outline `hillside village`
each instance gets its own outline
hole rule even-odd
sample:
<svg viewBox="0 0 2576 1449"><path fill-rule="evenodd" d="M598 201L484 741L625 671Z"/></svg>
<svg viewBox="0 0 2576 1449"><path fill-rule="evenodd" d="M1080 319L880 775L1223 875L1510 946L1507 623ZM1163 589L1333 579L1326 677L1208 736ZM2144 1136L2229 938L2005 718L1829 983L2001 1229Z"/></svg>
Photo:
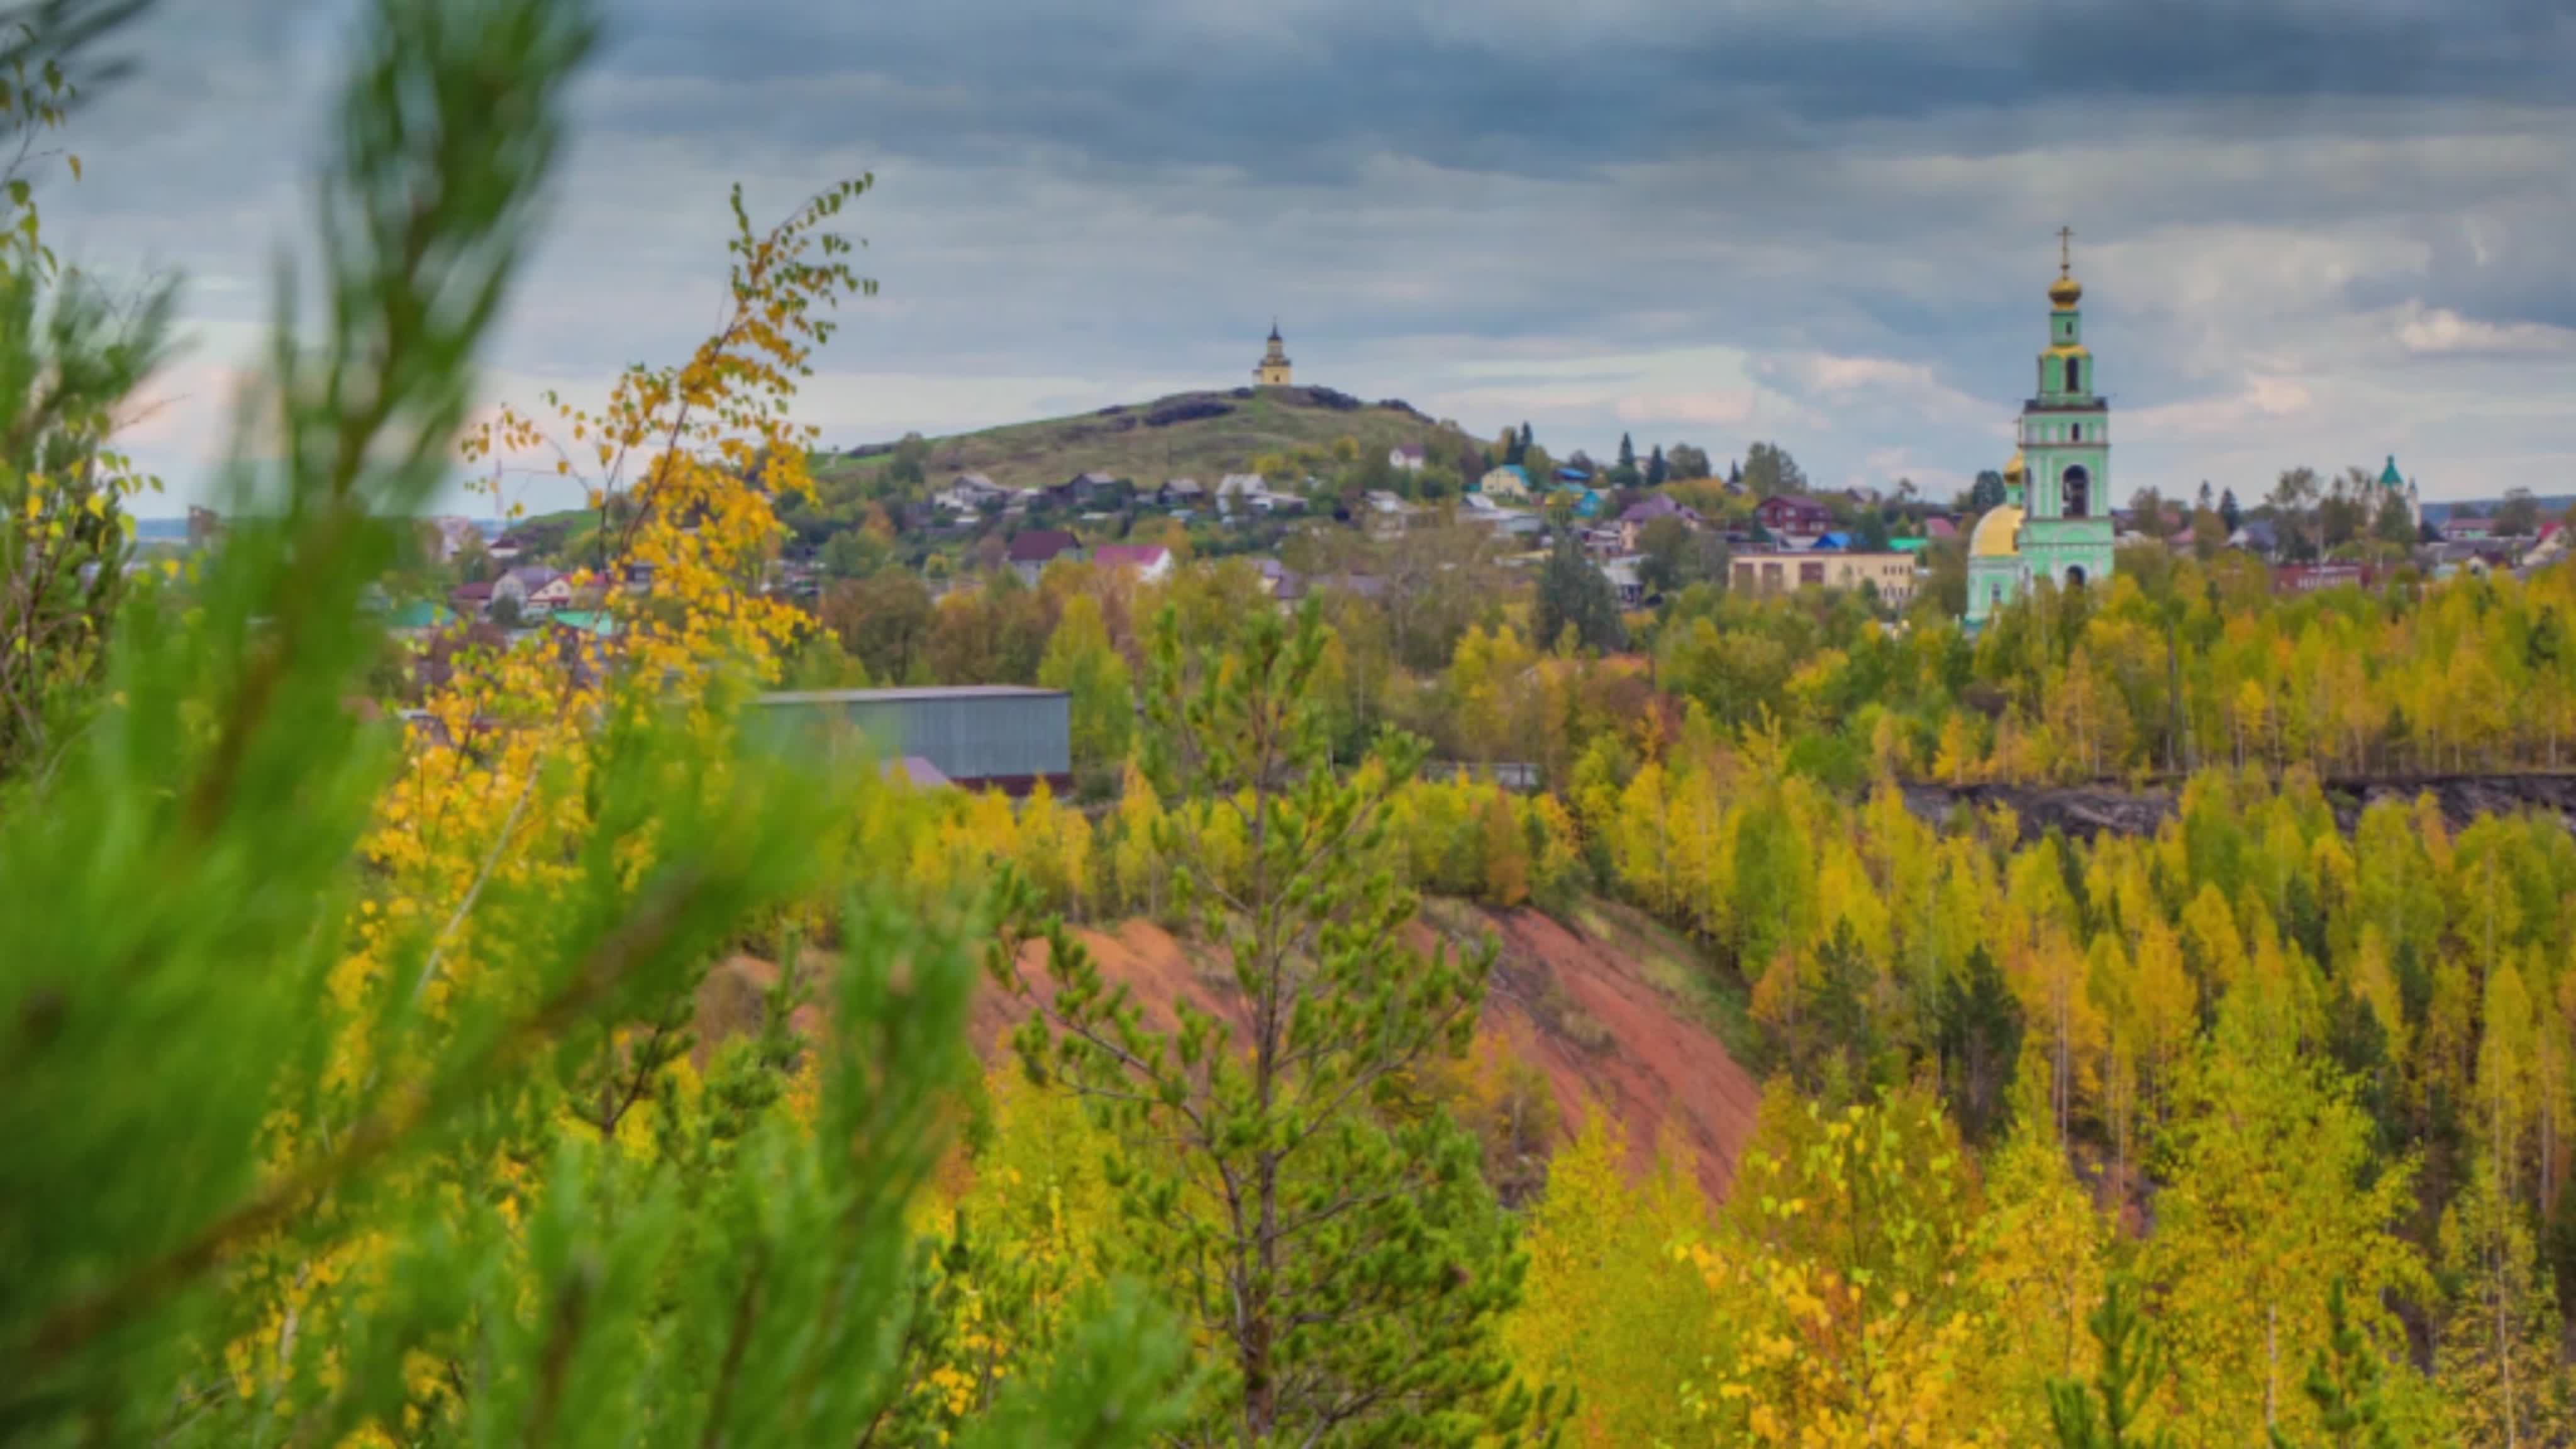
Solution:
<svg viewBox="0 0 2576 1449"><path fill-rule="evenodd" d="M1527 422L1484 440L1395 399L1373 402L1296 381L1275 329L1250 385L934 440L915 435L814 458L815 497L780 501L788 533L769 586L810 608L853 658L873 654L869 632L998 581L1035 588L1055 566L1078 566L1158 584L1187 562L1239 562L1266 597L1284 608L1317 591L1341 592L1388 612L1439 611L1434 595L1465 583L1526 598L1548 593L1547 617L1602 644L1645 629L1657 612L1691 591L1849 594L1894 629L1918 606L1973 619L1967 595L1983 524L2018 517L2019 457L1954 498L1930 498L1902 479L1892 490L1816 488L1784 447L1760 440L1722 461L1689 441L1637 448L1627 436L1606 462L1577 449L1556 457ZM2281 594L2545 566L2564 552L2563 522L2526 494L2484 506L2425 506L2392 455L2380 469L2291 470L2249 507L2229 488L2171 500L2143 490L2107 514L2116 549L2247 560ZM542 628L577 637L614 631L591 560L602 519L575 511L498 524L448 515L427 522L424 571L391 582L382 602L396 636L425 644L457 627L501 638ZM896 683L953 683L927 655L901 657ZM192 544L219 532L222 520L200 508L189 519ZM649 592L649 573L628 567L608 587ZM1588 591L1620 619L1582 624Z"/></svg>

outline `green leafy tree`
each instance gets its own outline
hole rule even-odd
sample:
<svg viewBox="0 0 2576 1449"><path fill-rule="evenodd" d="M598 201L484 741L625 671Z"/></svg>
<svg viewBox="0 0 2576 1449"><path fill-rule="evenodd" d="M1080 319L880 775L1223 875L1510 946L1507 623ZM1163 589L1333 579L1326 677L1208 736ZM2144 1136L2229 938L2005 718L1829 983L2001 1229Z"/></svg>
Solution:
<svg viewBox="0 0 2576 1449"><path fill-rule="evenodd" d="M2537 532L2540 519L2539 504L2530 489L2518 487L2508 490L2494 514L2493 532L2506 536L2527 536Z"/></svg>
<svg viewBox="0 0 2576 1449"><path fill-rule="evenodd" d="M885 570L863 578L836 583L825 592L820 609L821 623L838 637L844 649L861 659L871 677L896 685L910 681L929 644L937 609L925 583L907 570Z"/></svg>
<svg viewBox="0 0 2576 1449"><path fill-rule="evenodd" d="M821 559L825 572L836 579L856 579L868 577L884 568L891 557L891 549L885 540L865 528L853 527L836 531L825 544Z"/></svg>
<svg viewBox="0 0 2576 1449"><path fill-rule="evenodd" d="M1625 647L1626 634L1615 594L1606 576L1584 557L1569 530L1563 529L1538 582L1535 609L1535 637L1553 641L1570 627L1582 646L1607 652Z"/></svg>
<svg viewBox="0 0 2576 1449"><path fill-rule="evenodd" d="M1742 463L1742 482L1758 498L1805 492L1809 481L1799 466L1786 450L1770 442L1756 442L1749 447Z"/></svg>
<svg viewBox="0 0 2576 1449"><path fill-rule="evenodd" d="M1100 769L1124 759L1136 709L1127 664L1111 643L1098 597L1085 593L1072 596L1066 603L1037 672L1040 685L1069 692L1073 759L1079 769Z"/></svg>
<svg viewBox="0 0 2576 1449"><path fill-rule="evenodd" d="M2000 472L1989 469L1980 471L1976 476L1969 494L1968 507L1973 512L1982 513L2002 505L2007 497L2005 482Z"/></svg>
<svg viewBox="0 0 2576 1449"><path fill-rule="evenodd" d="M1698 446L1685 443L1673 445L1666 453L1670 478L1677 480L1705 479L1711 477L1711 466L1707 452Z"/></svg>
<svg viewBox="0 0 2576 1449"><path fill-rule="evenodd" d="M1231 1001L1225 1016L1176 1002L1176 1027L1158 1030L1058 921L1041 926L1053 990L1039 991L1018 936L1005 936L990 957L997 980L1036 1007L1015 1040L1030 1072L1088 1095L1123 1143L1112 1166L1138 1262L1191 1315L1220 1376L1184 1441L1201 1444L1470 1445L1523 1442L1550 1406L1514 1387L1498 1326L1518 1298L1526 1262L1478 1170L1476 1140L1437 1111L1407 1104L1417 1076L1468 1043L1493 956L1421 955L1405 939L1417 903L1385 864L1387 801L1420 764L1420 743L1389 734L1357 772L1337 771L1316 685L1328 638L1311 602L1292 623L1263 610L1241 620L1228 648L1189 660L1170 609L1154 627L1147 756L1171 837L1162 848Z"/></svg>
<svg viewBox="0 0 2576 1449"><path fill-rule="evenodd" d="M2417 540L2417 530L2414 518L2403 498L2392 492L2382 496L2372 521L2371 534L2376 541L2403 548L2412 546Z"/></svg>

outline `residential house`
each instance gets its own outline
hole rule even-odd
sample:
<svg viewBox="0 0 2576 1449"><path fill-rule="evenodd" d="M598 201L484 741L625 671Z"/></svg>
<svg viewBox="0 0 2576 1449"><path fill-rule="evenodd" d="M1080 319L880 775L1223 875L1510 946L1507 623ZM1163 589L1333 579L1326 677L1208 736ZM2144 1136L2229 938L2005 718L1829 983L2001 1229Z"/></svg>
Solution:
<svg viewBox="0 0 2576 1449"><path fill-rule="evenodd" d="M2537 536L2524 551L2519 561L2520 567L2535 568L2553 564L2565 556L2568 544L2568 532L2562 520L2548 520L2540 525Z"/></svg>
<svg viewBox="0 0 2576 1449"><path fill-rule="evenodd" d="M1110 544L1099 546L1092 551L1091 561L1104 572L1132 572L1139 583L1158 583L1170 576L1176 564L1170 549L1160 545Z"/></svg>
<svg viewBox="0 0 2576 1449"><path fill-rule="evenodd" d="M1477 481L1476 490L1486 496L1507 503L1529 503L1535 496L1530 476L1526 468L1519 464L1505 464L1488 471Z"/></svg>
<svg viewBox="0 0 2576 1449"><path fill-rule="evenodd" d="M1786 540L1813 540L1833 527L1833 512L1826 503L1811 496L1800 494L1780 494L1763 500L1756 506L1755 515L1762 527L1774 536Z"/></svg>
<svg viewBox="0 0 2576 1449"><path fill-rule="evenodd" d="M1086 471L1075 476L1064 485L1068 501L1077 506L1093 506L1113 497L1120 481L1112 475L1094 471Z"/></svg>
<svg viewBox="0 0 2576 1449"><path fill-rule="evenodd" d="M461 584L449 592L449 603L459 614L470 617L480 617L487 611L493 597L494 585L491 581L477 581Z"/></svg>
<svg viewBox="0 0 2576 1449"><path fill-rule="evenodd" d="M1265 594L1273 599L1286 601L1302 594L1302 578L1275 558L1263 556L1252 558L1250 562L1261 580Z"/></svg>
<svg viewBox="0 0 2576 1449"><path fill-rule="evenodd" d="M1606 505L1607 496L1596 489L1586 488L1560 487L1549 493L1548 502L1551 507L1563 504L1576 519L1595 520Z"/></svg>
<svg viewBox="0 0 2576 1449"><path fill-rule="evenodd" d="M1958 535L1957 524L1947 516L1933 515L1924 520L1922 531L1925 538L1934 541L1955 539Z"/></svg>
<svg viewBox="0 0 2576 1449"><path fill-rule="evenodd" d="M1262 475L1255 473L1235 473L1224 475L1217 484L1216 499L1220 509L1231 512L1238 506L1249 508L1251 500L1269 492L1267 482Z"/></svg>
<svg viewBox="0 0 2576 1449"><path fill-rule="evenodd" d="M1427 461L1426 451L1421 445L1407 444L1391 448L1388 459L1390 467L1403 471L1419 473L1425 466Z"/></svg>
<svg viewBox="0 0 2576 1449"><path fill-rule="evenodd" d="M959 474L949 486L935 494L932 501L941 509L958 514L972 514L1009 497L1012 492L979 473Z"/></svg>
<svg viewBox="0 0 2576 1449"><path fill-rule="evenodd" d="M1013 535L1006 549L1006 562L1025 583L1035 584L1049 564L1061 558L1079 562L1083 555L1079 542L1071 532L1057 529L1025 529Z"/></svg>
<svg viewBox="0 0 2576 1449"><path fill-rule="evenodd" d="M492 585L491 605L497 606L504 600L511 601L522 617L570 606L573 598L572 581L569 576L541 565L527 565L512 568L503 573Z"/></svg>
<svg viewBox="0 0 2576 1449"><path fill-rule="evenodd" d="M1506 508L1484 493L1471 492L1461 496L1455 515L1457 521L1485 526L1498 537L1533 539L1544 532L1545 520L1530 510Z"/></svg>
<svg viewBox="0 0 2576 1449"><path fill-rule="evenodd" d="M1156 493L1157 503L1166 508L1195 508L1204 501L1206 494L1204 487L1193 478L1181 477L1167 480Z"/></svg>
<svg viewBox="0 0 2576 1449"><path fill-rule="evenodd" d="M2351 562L2325 562L2321 563L2280 565L2272 571L2273 590L2278 595L2304 594L2345 586L2355 586L2367 589L2375 587L2382 581L2384 571L2375 565Z"/></svg>
<svg viewBox="0 0 2576 1449"><path fill-rule="evenodd" d="M1376 490L1364 494L1362 520L1365 529L1373 534L1385 535L1401 532L1413 526L1426 511L1391 492Z"/></svg>
<svg viewBox="0 0 2576 1449"><path fill-rule="evenodd" d="M1624 552L1636 552L1645 528L1659 519L1672 518L1694 531L1702 526L1703 520L1697 511L1679 503L1668 495L1659 493L1624 510L1616 521Z"/></svg>
<svg viewBox="0 0 2576 1449"><path fill-rule="evenodd" d="M2454 513L2445 519L2439 528L2445 542L2468 543L2485 541L2493 535L2493 519L2483 515Z"/></svg>
<svg viewBox="0 0 2576 1449"><path fill-rule="evenodd" d="M1601 571L1611 586L1622 610L1634 610L1644 607L1647 601L1647 594L1641 578L1636 557L1630 556L1613 558L1601 564Z"/></svg>
<svg viewBox="0 0 2576 1449"><path fill-rule="evenodd" d="M1838 591L1874 585L1881 600L1898 606L1911 601L1917 585L1917 559L1904 551L1860 552L1807 549L1798 551L1782 550L1739 554L1732 560L1732 586L1745 594L1784 592L1808 586Z"/></svg>
<svg viewBox="0 0 2576 1449"><path fill-rule="evenodd" d="M1229 474L1218 485L1217 501L1221 511L1230 515L1250 512L1269 513L1301 511L1305 506L1305 499L1297 494L1273 492L1259 474Z"/></svg>
<svg viewBox="0 0 2576 1449"><path fill-rule="evenodd" d="M2267 557L2276 554L2279 546L2277 532L2272 522L2267 519L2244 519L2228 540L2228 546Z"/></svg>

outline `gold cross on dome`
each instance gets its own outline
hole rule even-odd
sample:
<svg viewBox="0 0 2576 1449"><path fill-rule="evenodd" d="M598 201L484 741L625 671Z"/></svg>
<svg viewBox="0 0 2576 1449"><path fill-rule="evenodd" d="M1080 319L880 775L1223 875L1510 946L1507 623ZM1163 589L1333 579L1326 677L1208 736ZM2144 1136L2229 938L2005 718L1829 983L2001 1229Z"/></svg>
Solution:
<svg viewBox="0 0 2576 1449"><path fill-rule="evenodd" d="M2071 227L2061 226L2058 234L2061 244L2061 274L2067 274L2071 269Z"/></svg>

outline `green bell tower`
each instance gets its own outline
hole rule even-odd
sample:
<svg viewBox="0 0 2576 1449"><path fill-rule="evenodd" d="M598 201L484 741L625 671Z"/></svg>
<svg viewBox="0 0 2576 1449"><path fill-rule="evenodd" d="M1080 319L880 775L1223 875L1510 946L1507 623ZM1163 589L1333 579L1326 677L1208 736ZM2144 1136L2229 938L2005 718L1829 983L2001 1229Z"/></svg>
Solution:
<svg viewBox="0 0 2576 1449"><path fill-rule="evenodd" d="M2060 588L2098 586L2110 577L2114 562L2114 528L2111 516L2107 403L2095 390L2094 359L2082 340L2080 303L2083 288L2071 274L2071 229L2060 228L2061 269L2047 293L2051 304L2049 346L2038 355L2037 392L2026 402L2019 424L2019 446L2028 468L2027 503L2020 548L2028 581L2050 580Z"/></svg>

